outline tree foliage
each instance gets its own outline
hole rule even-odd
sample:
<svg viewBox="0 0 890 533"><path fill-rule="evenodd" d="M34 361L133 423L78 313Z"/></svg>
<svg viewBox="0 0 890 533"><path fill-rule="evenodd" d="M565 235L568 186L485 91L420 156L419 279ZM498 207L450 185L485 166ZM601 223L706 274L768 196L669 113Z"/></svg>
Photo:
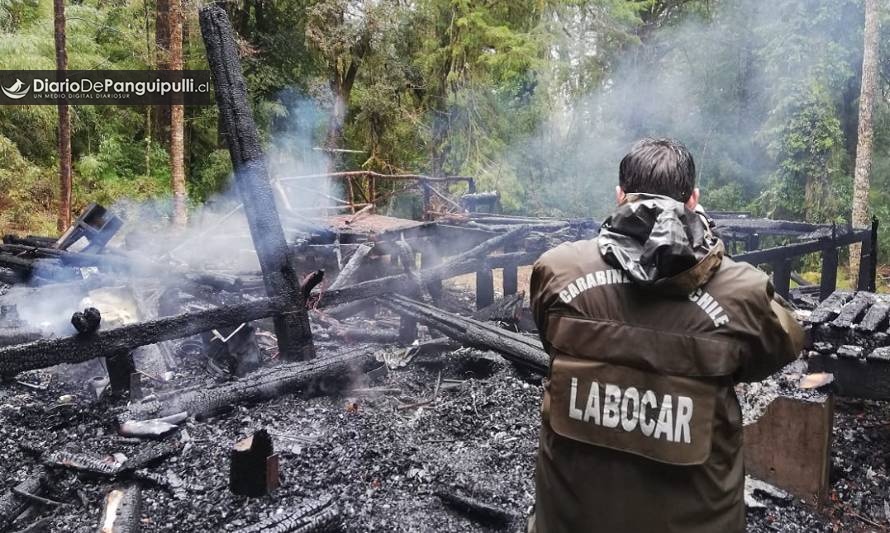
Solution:
<svg viewBox="0 0 890 533"><path fill-rule="evenodd" d="M235 0L225 3L240 40L244 70L274 173L291 173L360 168L478 176L481 188L500 190L504 210L541 215L602 216L612 203L618 161L631 142L642 136L672 136L687 142L696 157L706 207L749 210L772 216L821 221L849 221L862 50L862 0L522 0L503 2L462 0ZM96 198L108 203L121 196L144 198L169 196L169 164L159 142L151 143L142 108L73 106L76 207ZM87 0L69 5L69 60L72 68L151 68L153 48L133 43L153 43L154 5L152 0L115 2ZM53 179L55 110L51 107L0 107L0 181L19 176L23 184ZM1 0L0 5L0 69L53 68L51 3L47 0ZM186 109L186 145L190 198L200 203L226 187L230 170L218 133L214 107ZM890 215L890 38L890 13L884 8L875 125L872 210L879 217ZM11 227L39 226L40 205L52 197L51 186L32 200L6 188L3 223ZM186 68L207 68L192 3L186 15ZM9 206L34 202L33 215L12 215ZM360 151L327 158L320 147Z"/></svg>

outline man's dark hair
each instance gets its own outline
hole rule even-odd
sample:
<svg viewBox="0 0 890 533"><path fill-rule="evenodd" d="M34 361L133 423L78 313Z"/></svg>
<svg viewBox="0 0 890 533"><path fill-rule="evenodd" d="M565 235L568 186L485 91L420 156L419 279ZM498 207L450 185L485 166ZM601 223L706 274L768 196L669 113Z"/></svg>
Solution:
<svg viewBox="0 0 890 533"><path fill-rule="evenodd" d="M682 143L672 139L662 139L644 138L634 144L630 151L621 161L619 171L619 184L625 193L647 193L668 196L680 202L687 202L695 186L695 165L692 155Z"/></svg>

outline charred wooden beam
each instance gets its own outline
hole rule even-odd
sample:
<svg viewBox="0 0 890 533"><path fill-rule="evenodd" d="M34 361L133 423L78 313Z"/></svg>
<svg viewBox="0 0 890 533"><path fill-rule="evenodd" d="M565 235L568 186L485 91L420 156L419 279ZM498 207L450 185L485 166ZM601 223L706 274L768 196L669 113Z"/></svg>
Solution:
<svg viewBox="0 0 890 533"><path fill-rule="evenodd" d="M131 391L131 376L137 371L131 350L123 350L106 356L106 365L112 394L116 396L128 396Z"/></svg>
<svg viewBox="0 0 890 533"><path fill-rule="evenodd" d="M288 509L283 512L274 514L259 522L237 530L233 533L309 533L315 531L327 531L334 528L341 516L332 496L326 495L318 499L310 499L293 508Z"/></svg>
<svg viewBox="0 0 890 533"><path fill-rule="evenodd" d="M349 343L354 342L369 342L383 344L392 344L404 342L402 330L384 329L369 329L354 327L333 327L327 331L333 336Z"/></svg>
<svg viewBox="0 0 890 533"><path fill-rule="evenodd" d="M184 412L193 417L206 418L227 411L236 405L254 403L301 391L306 391L314 384L324 379L341 378L370 360L370 356L363 351L355 350L343 354L302 362L283 364L270 369L256 372L238 381L221 385L175 393L167 397L131 405L118 418L123 422L127 420L140 420L163 417Z"/></svg>
<svg viewBox="0 0 890 533"><path fill-rule="evenodd" d="M282 298L288 304L289 312L274 316L275 328L280 354L287 360L307 360L315 356L310 325L293 260L289 252L278 214L261 144L248 100L246 84L242 73L234 34L225 11L219 5L209 5L200 10L199 19L215 90L215 98L219 109L223 135L228 145L236 181L254 244L263 274L267 295L271 298Z"/></svg>
<svg viewBox="0 0 890 533"><path fill-rule="evenodd" d="M837 316L830 324L836 328L849 328L861 318L870 306L876 302L873 294L865 292L858 292L852 299L841 308Z"/></svg>
<svg viewBox="0 0 890 533"><path fill-rule="evenodd" d="M408 314L429 327L440 331L444 334L472 347L496 351L510 361L540 373L546 372L549 366L549 357L538 340L514 333L471 319L441 310L427 304L399 295L388 295L377 300L399 314Z"/></svg>
<svg viewBox="0 0 890 533"><path fill-rule="evenodd" d="M0 497L0 532L8 531L12 522L30 506L31 502L27 499L17 494L12 489ZM17 484L13 488L19 491L31 494L38 494L42 492L46 481L46 475L42 473L29 477Z"/></svg>
<svg viewBox="0 0 890 533"><path fill-rule="evenodd" d="M497 321L513 323L518 322L521 312L524 300L524 292L520 292L502 297L490 305L474 313L472 318L483 322L488 321Z"/></svg>
<svg viewBox="0 0 890 533"><path fill-rule="evenodd" d="M127 485L114 488L107 494L104 500L104 506L99 528L99 533L137 533L141 528L141 490L138 484L132 483Z"/></svg>
<svg viewBox="0 0 890 533"><path fill-rule="evenodd" d="M341 270L337 277L330 286L329 289L338 289L351 284L357 280L357 273L363 263L365 258L372 250L373 246L369 244L362 244L357 247L347 263Z"/></svg>
<svg viewBox="0 0 890 533"><path fill-rule="evenodd" d="M108 330L101 330L91 335L78 335L66 337L42 339L24 344L0 348L0 376L13 376L19 372L52 366L63 363L76 363L162 341L185 337L220 327L232 326L285 312L289 307L283 299L262 299L251 302L165 317L138 324L131 324Z"/></svg>
<svg viewBox="0 0 890 533"><path fill-rule="evenodd" d="M475 279L475 301L477 310L482 309L490 305L494 302L494 282L493 273L491 269L484 266L476 272Z"/></svg>
<svg viewBox="0 0 890 533"><path fill-rule="evenodd" d="M859 327L862 331L872 333L876 332L883 329L887 329L888 323L888 315L890 315L890 304L886 303L876 303L870 307L860 322Z"/></svg>
<svg viewBox="0 0 890 533"><path fill-rule="evenodd" d="M438 489L435 494L446 506L485 526L501 529L514 528L519 521L519 516L489 503L453 490Z"/></svg>
<svg viewBox="0 0 890 533"><path fill-rule="evenodd" d="M397 292L402 293L414 291L417 286L475 271L485 265L500 264L496 258L510 256L502 263L507 265L509 261L519 261L525 256L520 253L488 257L490 253L503 247L517 242L529 233L529 228L520 226L505 234L491 238L469 250L451 258L445 263L420 271L417 275L409 274L393 275L366 281L338 289L325 291L316 307L331 307L359 300Z"/></svg>
<svg viewBox="0 0 890 533"><path fill-rule="evenodd" d="M813 324L819 324L830 321L837 317L841 309L854 295L849 292L834 292L819 305L810 315L807 319L807 322Z"/></svg>
<svg viewBox="0 0 890 533"><path fill-rule="evenodd" d="M4 244L18 244L27 246L44 247L51 247L55 245L57 238L40 236L28 235L24 237L13 234L5 234L2 239Z"/></svg>
<svg viewBox="0 0 890 533"><path fill-rule="evenodd" d="M172 455L179 453L183 445L177 441L144 444L134 455L122 462L92 455L88 453L77 453L64 450L55 450L47 451L37 448L30 448L40 455L41 462L47 467L70 469L77 471L101 476L114 477L131 474L147 466L156 464Z"/></svg>

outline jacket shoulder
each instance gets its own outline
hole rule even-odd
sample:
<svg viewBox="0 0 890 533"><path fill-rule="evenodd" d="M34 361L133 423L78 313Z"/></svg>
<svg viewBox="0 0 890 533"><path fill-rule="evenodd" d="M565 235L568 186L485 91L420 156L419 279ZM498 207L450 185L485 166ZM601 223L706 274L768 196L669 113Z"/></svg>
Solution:
<svg viewBox="0 0 890 533"><path fill-rule="evenodd" d="M707 289L715 295L719 294L731 299L745 299L754 296L761 297L765 295L772 296L768 293L770 284L768 274L748 263L736 261L730 258L724 258L719 269L707 284Z"/></svg>
<svg viewBox="0 0 890 533"><path fill-rule="evenodd" d="M600 253L597 238L594 239L562 243L541 255L534 264L534 269L555 272L570 269L574 269L595 263L603 263Z"/></svg>

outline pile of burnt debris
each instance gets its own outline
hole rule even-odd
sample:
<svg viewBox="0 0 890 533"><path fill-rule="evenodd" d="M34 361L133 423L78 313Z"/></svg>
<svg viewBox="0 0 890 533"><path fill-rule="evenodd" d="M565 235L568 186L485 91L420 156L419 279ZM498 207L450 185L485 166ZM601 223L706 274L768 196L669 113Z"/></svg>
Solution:
<svg viewBox="0 0 890 533"><path fill-rule="evenodd" d="M440 186L447 178L399 176L419 183L426 219L439 206L451 206L432 220L414 221L375 214L375 174L364 172L367 205L357 210L350 191L349 215L311 217L290 202L287 188L320 189L304 179L270 179L245 93L235 40L223 9L211 5L201 10L200 21L241 203L215 221L243 220L235 229L215 227L161 239L93 204L61 238L6 236L0 246L0 444L0 531L412 531L521 531L534 497L533 476L543 378L549 363L535 332L518 272L554 245L595 236L599 226L594 220L543 219L472 212L479 206L496 204L497 194L470 191L455 201ZM865 394L855 387L886 364L887 306L881 296L862 292L831 296L807 315L814 342L807 358L761 384L738 389L745 412L745 460L752 477L747 496L751 531L845 531L883 529L890 521L887 499L890 416L878 377ZM830 265L838 246L862 241L875 259L873 232L809 235L810 229L749 220L739 234L750 249L758 230L808 235L789 254L822 252ZM749 250L747 257L775 263L774 279L791 280L789 256L780 249ZM445 280L474 273L475 291L457 290ZM496 271L502 280L500 298L495 294Z"/></svg>

